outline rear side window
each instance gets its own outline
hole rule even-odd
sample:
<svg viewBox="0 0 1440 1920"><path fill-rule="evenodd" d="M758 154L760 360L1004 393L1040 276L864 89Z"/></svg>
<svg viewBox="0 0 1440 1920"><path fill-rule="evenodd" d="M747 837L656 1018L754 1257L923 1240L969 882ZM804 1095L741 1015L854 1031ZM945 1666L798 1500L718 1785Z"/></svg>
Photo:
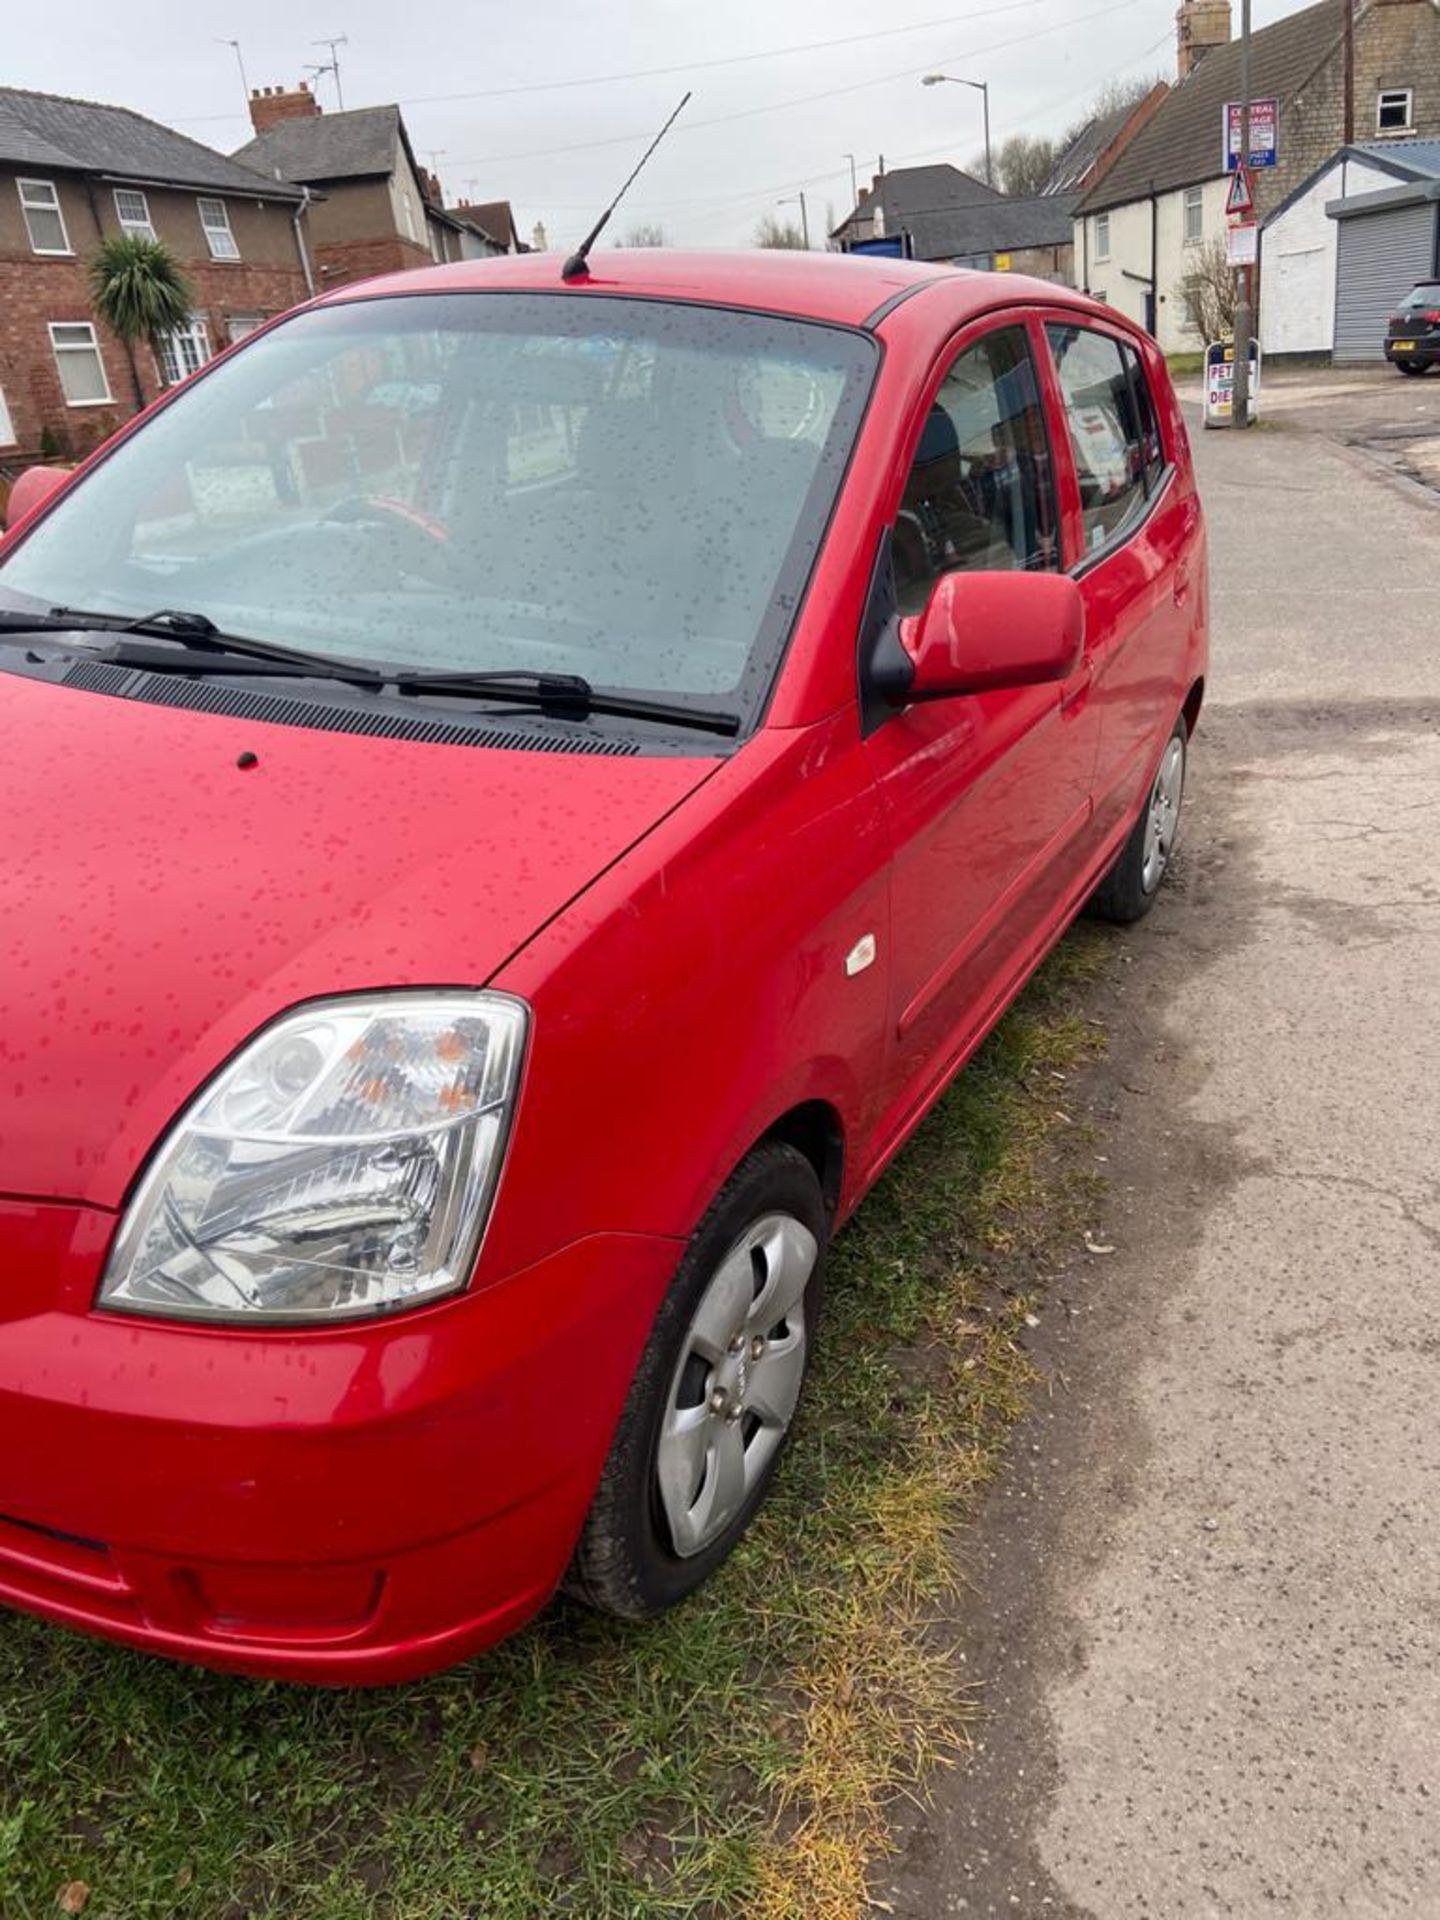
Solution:
<svg viewBox="0 0 1440 1920"><path fill-rule="evenodd" d="M953 570L1045 570L1058 565L1057 519L1052 464L1035 370L1024 328L1001 328L961 351L946 374L924 426L904 491L893 539L900 611L913 614L923 607L935 579Z"/></svg>
<svg viewBox="0 0 1440 1920"><path fill-rule="evenodd" d="M1148 389L1133 387L1121 344L1113 338L1082 327L1053 325L1046 328L1057 366L1080 489L1086 552L1095 551L1111 543L1140 512L1159 471L1159 444ZM1146 408L1149 414L1148 428L1141 415Z"/></svg>

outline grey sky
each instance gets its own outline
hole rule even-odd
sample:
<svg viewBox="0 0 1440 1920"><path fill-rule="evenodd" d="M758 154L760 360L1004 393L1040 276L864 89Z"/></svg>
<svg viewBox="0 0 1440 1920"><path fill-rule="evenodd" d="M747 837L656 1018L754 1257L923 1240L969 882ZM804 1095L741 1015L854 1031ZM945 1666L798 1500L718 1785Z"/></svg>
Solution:
<svg viewBox="0 0 1440 1920"><path fill-rule="evenodd" d="M992 133L1061 131L1109 77L1174 70L1174 0L911 0L893 13L869 0L737 0L704 9L687 0L638 0L613 10L574 0L465 4L460 0L387 0L197 0L178 10L171 0L75 0L59 15L35 7L8 7L0 75L5 83L129 105L227 152L249 136L233 51L219 41L238 36L251 85L294 83L328 54L313 43L321 34L348 34L340 54L347 107L399 100L421 158L435 151L448 198L511 198L522 234L542 218L555 245L579 235L613 191L687 86L695 97L615 222L660 221L672 242L705 246L745 244L757 221L804 185L817 245L828 205L842 218L850 201L847 152L854 152L863 186L880 152L891 166L922 160L966 161L981 148L981 96L961 86L921 88L918 76L934 67L991 83ZM1296 9L1292 0L1254 0L1257 27ZM708 65L856 35L850 44ZM675 73L604 81L594 77L671 67ZM333 109L334 81L323 79L319 98ZM592 84L503 93L576 79Z"/></svg>

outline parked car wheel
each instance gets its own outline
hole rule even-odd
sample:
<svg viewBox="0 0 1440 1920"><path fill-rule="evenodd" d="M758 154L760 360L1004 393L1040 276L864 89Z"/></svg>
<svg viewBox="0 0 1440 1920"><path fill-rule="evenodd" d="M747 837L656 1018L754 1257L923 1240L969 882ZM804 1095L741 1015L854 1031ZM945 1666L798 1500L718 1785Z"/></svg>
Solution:
<svg viewBox="0 0 1440 1920"><path fill-rule="evenodd" d="M1090 908L1098 916L1122 925L1137 921L1149 912L1170 863L1178 831L1188 751L1188 730L1183 717L1178 719L1161 757L1147 803L1118 858L1090 900Z"/></svg>
<svg viewBox="0 0 1440 1920"><path fill-rule="evenodd" d="M792 1425L813 1348L829 1219L811 1163L789 1145L769 1142L746 1156L697 1229L660 1311L634 1381L566 1582L574 1595L607 1612L638 1619L662 1610L698 1587L728 1556L766 1494Z"/></svg>
<svg viewBox="0 0 1440 1920"><path fill-rule="evenodd" d="M1428 370L1426 365L1412 361L1397 360L1393 363L1401 374L1412 377L1422 375Z"/></svg>

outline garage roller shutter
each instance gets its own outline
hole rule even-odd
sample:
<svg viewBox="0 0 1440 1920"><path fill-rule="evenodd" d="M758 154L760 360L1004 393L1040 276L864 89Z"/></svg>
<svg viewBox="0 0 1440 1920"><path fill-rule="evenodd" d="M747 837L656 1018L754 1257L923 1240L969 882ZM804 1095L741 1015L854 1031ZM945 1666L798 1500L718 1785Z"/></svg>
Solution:
<svg viewBox="0 0 1440 1920"><path fill-rule="evenodd" d="M1334 354L1335 361L1382 361L1388 318L1405 293L1434 269L1437 206L1430 203L1342 218L1338 223L1338 267Z"/></svg>

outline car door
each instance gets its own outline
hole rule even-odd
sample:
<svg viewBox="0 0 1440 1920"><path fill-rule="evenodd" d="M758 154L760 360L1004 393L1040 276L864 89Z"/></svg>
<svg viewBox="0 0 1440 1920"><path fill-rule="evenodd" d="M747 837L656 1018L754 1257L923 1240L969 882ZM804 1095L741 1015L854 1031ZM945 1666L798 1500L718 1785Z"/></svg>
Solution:
<svg viewBox="0 0 1440 1920"><path fill-rule="evenodd" d="M1093 839L1101 847L1120 833L1139 805L1180 707L1200 525L1199 502L1184 475L1185 465L1165 444L1151 383L1138 344L1118 328L1058 311L1047 317L1045 331L1076 484L1070 495L1069 546L1080 556L1073 569L1086 604L1087 658L1093 677L1091 700L1098 723L1098 757L1094 785Z"/></svg>
<svg viewBox="0 0 1440 1920"><path fill-rule="evenodd" d="M886 717L864 743L893 838L888 1106L878 1135L883 1153L978 1037L1039 949L1057 909L1057 873L1088 820L1096 736L1083 671L1071 683L1027 687L913 705ZM901 616L917 615L940 575L955 570L1057 569L1065 562L1052 442L1038 371L1044 339L1022 312L970 326L950 344L933 369L892 529L896 586Z"/></svg>

